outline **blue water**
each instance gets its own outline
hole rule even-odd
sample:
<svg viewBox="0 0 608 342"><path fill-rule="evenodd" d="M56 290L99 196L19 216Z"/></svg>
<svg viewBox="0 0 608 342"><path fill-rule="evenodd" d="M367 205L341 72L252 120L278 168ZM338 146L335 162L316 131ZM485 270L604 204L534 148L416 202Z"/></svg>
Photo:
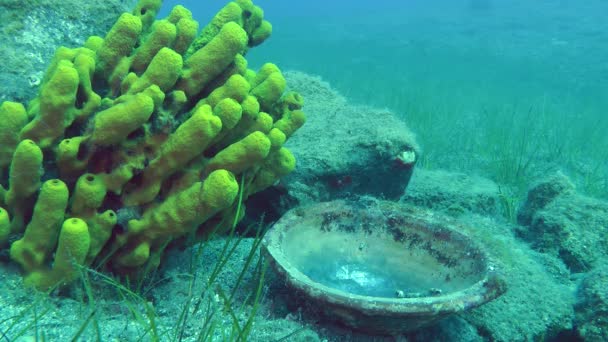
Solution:
<svg viewBox="0 0 608 342"><path fill-rule="evenodd" d="M320 76L353 102L393 109L417 134L426 155L418 166L476 172L500 183L511 185L521 193L531 179L550 170L561 169L574 179L581 191L599 197L608 197L608 147L606 110L608 103L608 24L603 15L608 11L608 3L604 1L547 0L541 1L506 0L356 1L285 1L262 0L254 2L265 10L265 18L273 24L273 36L247 55L250 67L255 68L268 61L275 63L284 70L295 69ZM224 5L225 1L165 1L162 16L177 2L190 8L202 26Z"/></svg>

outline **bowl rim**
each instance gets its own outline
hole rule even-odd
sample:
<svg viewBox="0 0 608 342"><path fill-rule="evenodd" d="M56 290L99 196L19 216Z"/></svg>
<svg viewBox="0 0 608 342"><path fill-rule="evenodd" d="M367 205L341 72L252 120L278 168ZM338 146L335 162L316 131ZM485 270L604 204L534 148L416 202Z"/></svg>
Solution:
<svg viewBox="0 0 608 342"><path fill-rule="evenodd" d="M269 256L275 269L282 274L288 284L295 289L301 291L313 299L326 302L343 307L348 307L369 315L385 314L409 316L430 316L445 315L473 308L483 304L499 296L506 291L506 283L496 266L492 263L487 253L476 241L452 228L453 222L447 222L451 227L444 227L457 235L459 239L464 239L479 251L485 269L480 280L463 289L432 296L396 298L360 295L351 293L331 287L315 281L301 271L287 259L282 252L281 243L285 233L281 228L290 226L291 221L296 221L297 215L296 211L312 207L342 208L351 204L340 199L339 201L317 203L310 206L295 208L289 211L267 231L262 241L263 250ZM403 216L418 219L422 218L407 214Z"/></svg>

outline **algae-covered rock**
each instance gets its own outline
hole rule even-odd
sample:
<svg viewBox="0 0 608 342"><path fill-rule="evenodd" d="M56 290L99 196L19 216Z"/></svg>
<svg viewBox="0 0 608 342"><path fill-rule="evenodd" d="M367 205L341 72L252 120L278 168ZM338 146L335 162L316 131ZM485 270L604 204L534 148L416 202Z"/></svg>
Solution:
<svg viewBox="0 0 608 342"><path fill-rule="evenodd" d="M586 341L604 341L608 340L608 266L604 265L586 274L578 289L578 300L575 306L576 315L575 322L579 335Z"/></svg>
<svg viewBox="0 0 608 342"><path fill-rule="evenodd" d="M574 191L574 185L563 173L559 171L540 180L529 189L526 200L518 211L517 216L518 223L522 225L528 225L531 223L533 216L536 212L544 207L561 194Z"/></svg>
<svg viewBox="0 0 608 342"><path fill-rule="evenodd" d="M527 201L518 215L519 221L528 225L518 228L519 235L525 240L531 243L534 248L545 253L558 257L574 272L586 272L601 264L608 255L608 202L578 194L574 189L571 182L562 174L558 173L530 189Z"/></svg>
<svg viewBox="0 0 608 342"><path fill-rule="evenodd" d="M104 34L112 25L121 12L129 10L135 4L136 0L114 0L97 2L70 0L46 0L24 1L8 0L0 2L0 41L4 42L0 48L0 82L3 86L3 90L0 94L0 100L27 101L33 97L38 91L45 71L57 46L63 45L72 47L82 45L88 36Z"/></svg>
<svg viewBox="0 0 608 342"><path fill-rule="evenodd" d="M401 201L446 212L456 216L468 213L477 213L482 215L493 216L498 214L499 192L498 185L488 179L477 176L438 170L417 169L405 194L401 197Z"/></svg>
<svg viewBox="0 0 608 342"><path fill-rule="evenodd" d="M286 144L300 162L297 170L286 178L285 182L302 204L312 201L325 201L353 194L366 194L391 199L397 199L402 195L409 181L420 150L414 135L402 120L389 110L369 107L352 105L344 98L321 79L297 72L290 72L285 74L289 88L301 94L304 99L304 108L311 118Z"/></svg>

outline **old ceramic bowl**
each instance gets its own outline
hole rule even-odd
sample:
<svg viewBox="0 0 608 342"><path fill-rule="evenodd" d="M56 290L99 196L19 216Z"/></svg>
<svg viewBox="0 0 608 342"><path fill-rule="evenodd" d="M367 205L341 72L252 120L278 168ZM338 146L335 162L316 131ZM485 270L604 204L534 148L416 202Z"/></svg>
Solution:
<svg viewBox="0 0 608 342"><path fill-rule="evenodd" d="M401 205L391 202L348 203L342 200L293 209L283 216L266 234L263 243L273 265L296 295L302 297L309 304L317 308L329 318L336 320L352 328L372 333L395 334L415 329L452 314L476 307L501 295L507 288L484 252L475 242L455 230L455 223L444 217L423 209Z"/></svg>

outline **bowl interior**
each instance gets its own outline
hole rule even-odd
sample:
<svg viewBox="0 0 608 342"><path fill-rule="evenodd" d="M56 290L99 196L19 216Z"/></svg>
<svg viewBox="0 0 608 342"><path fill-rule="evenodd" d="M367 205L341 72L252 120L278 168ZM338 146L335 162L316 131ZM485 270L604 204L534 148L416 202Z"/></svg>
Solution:
<svg viewBox="0 0 608 342"><path fill-rule="evenodd" d="M372 212L363 210L359 212L347 211L337 211L327 215L305 215L283 232L280 245L283 255L293 266L313 281L329 287L357 295L396 298L413 298L433 296L466 289L482 279L485 274L485 261L482 253L458 232L441 227L410 217L399 212Z"/></svg>

